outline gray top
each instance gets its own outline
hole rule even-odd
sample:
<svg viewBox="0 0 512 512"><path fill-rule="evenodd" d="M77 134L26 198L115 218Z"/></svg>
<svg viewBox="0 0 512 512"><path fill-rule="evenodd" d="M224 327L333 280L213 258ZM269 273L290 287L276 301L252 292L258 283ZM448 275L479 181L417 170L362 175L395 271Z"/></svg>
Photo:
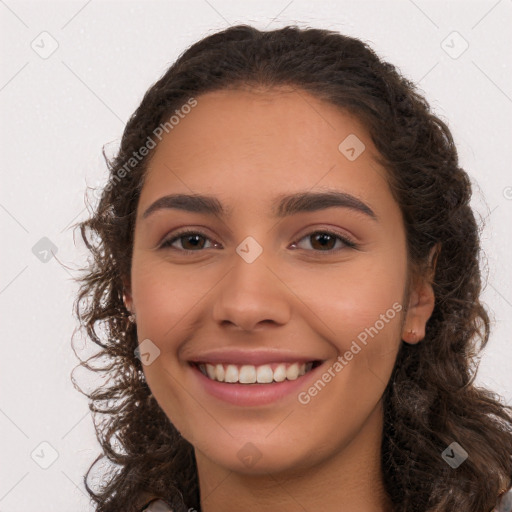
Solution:
<svg viewBox="0 0 512 512"><path fill-rule="evenodd" d="M501 497L499 505L494 509L494 512L512 512L512 488Z"/></svg>
<svg viewBox="0 0 512 512"><path fill-rule="evenodd" d="M141 509L141 512L173 512L171 508L166 502L161 499L155 499L157 500L152 500Z"/></svg>
<svg viewBox="0 0 512 512"><path fill-rule="evenodd" d="M173 512L171 507L167 503L161 499L153 499L141 509L141 512ZM492 512L512 512L512 488L502 496L500 500L499 505Z"/></svg>

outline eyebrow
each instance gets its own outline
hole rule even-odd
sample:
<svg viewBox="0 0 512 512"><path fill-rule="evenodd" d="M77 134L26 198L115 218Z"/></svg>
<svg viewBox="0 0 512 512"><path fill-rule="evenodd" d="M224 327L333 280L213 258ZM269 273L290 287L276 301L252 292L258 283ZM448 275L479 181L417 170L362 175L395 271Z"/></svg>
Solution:
<svg viewBox="0 0 512 512"><path fill-rule="evenodd" d="M318 211L333 207L341 207L350 209L364 214L377 222L378 217L370 207L359 199L348 193L336 191L326 192L304 192L287 195L282 195L275 198L272 204L272 212L275 218L283 218L297 213ZM221 202L216 197L196 194L173 194L160 197L146 209L142 216L143 220L156 211L164 209L174 209L197 213L215 215L225 217L230 215L230 211L224 208Z"/></svg>

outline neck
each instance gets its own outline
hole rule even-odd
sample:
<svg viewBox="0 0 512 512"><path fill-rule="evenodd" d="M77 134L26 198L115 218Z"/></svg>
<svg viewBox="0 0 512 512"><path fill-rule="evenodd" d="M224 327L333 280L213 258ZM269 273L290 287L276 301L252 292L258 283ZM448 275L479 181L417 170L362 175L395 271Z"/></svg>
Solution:
<svg viewBox="0 0 512 512"><path fill-rule="evenodd" d="M251 475L236 473L219 466L196 450L196 457L201 494L201 512L231 512L264 510L268 512L295 512L299 510L317 510L343 512L392 512L392 506L383 484L381 465L382 407L381 402L354 438L337 452L314 466L306 466L279 473L268 473L264 475Z"/></svg>

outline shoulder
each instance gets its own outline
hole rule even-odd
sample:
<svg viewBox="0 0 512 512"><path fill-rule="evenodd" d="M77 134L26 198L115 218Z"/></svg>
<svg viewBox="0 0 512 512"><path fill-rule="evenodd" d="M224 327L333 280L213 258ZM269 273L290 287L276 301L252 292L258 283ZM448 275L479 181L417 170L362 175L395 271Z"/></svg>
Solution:
<svg viewBox="0 0 512 512"><path fill-rule="evenodd" d="M154 498L144 504L140 510L140 512L173 512L173 509L162 499Z"/></svg>

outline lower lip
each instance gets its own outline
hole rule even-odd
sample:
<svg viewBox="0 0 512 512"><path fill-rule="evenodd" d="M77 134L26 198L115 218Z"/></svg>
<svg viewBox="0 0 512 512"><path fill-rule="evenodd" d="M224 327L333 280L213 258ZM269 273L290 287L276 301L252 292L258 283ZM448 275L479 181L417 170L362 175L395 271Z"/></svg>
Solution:
<svg viewBox="0 0 512 512"><path fill-rule="evenodd" d="M213 380L204 375L196 365L190 365L193 372L197 377L207 393L223 401L239 406L254 406L270 404L286 397L308 387L311 379L317 375L317 370L321 370L323 363L294 380L287 380L280 382L276 382L265 384L253 384L225 383Z"/></svg>

